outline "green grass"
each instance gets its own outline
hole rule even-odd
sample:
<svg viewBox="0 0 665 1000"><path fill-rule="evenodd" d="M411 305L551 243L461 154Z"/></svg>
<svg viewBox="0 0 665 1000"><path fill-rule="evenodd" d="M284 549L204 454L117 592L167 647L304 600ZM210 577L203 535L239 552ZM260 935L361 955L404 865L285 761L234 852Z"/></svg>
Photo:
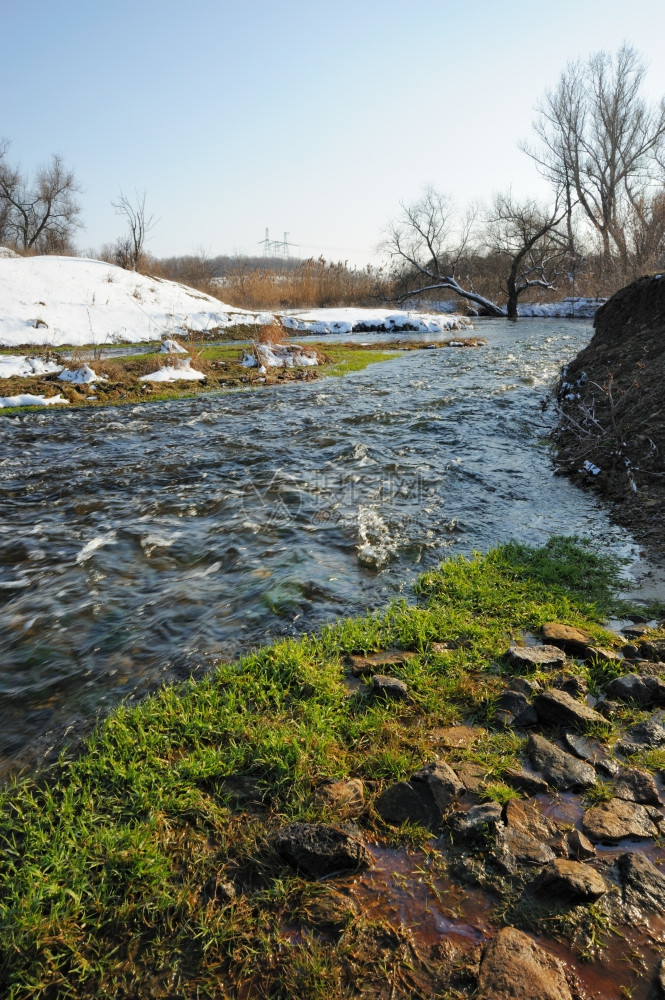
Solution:
<svg viewBox="0 0 665 1000"><path fill-rule="evenodd" d="M271 846L271 834L282 821L332 818L311 795L322 779L356 776L370 782L370 803L360 822L364 835L399 846L425 839L424 832L386 829L371 802L386 782L404 778L433 756L431 729L458 720L484 722L503 683L503 655L511 638L553 619L581 625L599 635L616 587L616 566L580 542L557 539L541 550L510 544L470 559L454 558L419 578L419 605L396 602L384 611L328 626L320 633L262 648L202 680L165 688L139 705L115 710L76 760L63 759L50 774L16 780L0 793L0 995L12 1000L36 997L319 997L333 1000L358 995L356 984L374 982L381 969L378 924L360 916L340 938L327 939L302 928L307 883L279 861ZM409 684L410 700L396 705L349 694L344 654L391 648L406 648L418 654L394 672ZM523 742L513 732L491 730L477 747L447 755L483 763L491 779L488 796L504 802L510 792L501 782L502 768L517 763ZM233 881L239 894L232 905L215 904L203 889L214 878ZM432 970L426 985L393 996L422 996L445 987ZM228 779L241 776L252 785L254 802L243 800ZM462 648L435 654L432 642L466 639ZM289 945L284 928L301 927L299 939Z"/></svg>

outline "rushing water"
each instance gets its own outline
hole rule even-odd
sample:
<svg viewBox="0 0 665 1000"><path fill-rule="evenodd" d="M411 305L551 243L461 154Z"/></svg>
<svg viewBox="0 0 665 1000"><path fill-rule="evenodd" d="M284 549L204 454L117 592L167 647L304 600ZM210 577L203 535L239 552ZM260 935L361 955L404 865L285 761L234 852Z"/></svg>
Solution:
<svg viewBox="0 0 665 1000"><path fill-rule="evenodd" d="M540 544L552 533L581 533L625 543L592 495L553 475L545 442L553 417L540 406L559 367L589 341L590 325L580 322L521 320L517 325L495 320L482 325L487 348L419 350L349 376L165 403L26 414L0 421L0 771L45 754L68 726L78 728L102 709L280 635L315 629L337 617L376 607L402 592L409 598L412 576L454 551L467 553L512 538Z"/></svg>

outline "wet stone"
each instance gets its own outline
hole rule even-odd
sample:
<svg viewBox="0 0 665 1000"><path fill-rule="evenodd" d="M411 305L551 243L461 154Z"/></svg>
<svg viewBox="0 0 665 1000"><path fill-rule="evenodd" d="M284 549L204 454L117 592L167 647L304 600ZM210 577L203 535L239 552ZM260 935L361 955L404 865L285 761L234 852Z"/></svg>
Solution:
<svg viewBox="0 0 665 1000"><path fill-rule="evenodd" d="M614 798L609 801L600 803L585 811L583 819L583 831L593 841L616 842L626 837L651 838L659 834L663 817L655 807Z"/></svg>
<svg viewBox="0 0 665 1000"><path fill-rule="evenodd" d="M590 635L586 632L574 627L558 623L545 623L542 627L542 635L545 643L558 647L573 656L584 656L588 644L592 641Z"/></svg>
<svg viewBox="0 0 665 1000"><path fill-rule="evenodd" d="M653 705L665 705L665 682L657 677L630 673L614 679L605 687L605 694L610 698L617 698L623 701L631 701L642 707L649 707Z"/></svg>
<svg viewBox="0 0 665 1000"><path fill-rule="evenodd" d="M614 793L617 798L642 804L658 806L661 804L657 786L653 775L648 772L635 768L621 770L615 780Z"/></svg>
<svg viewBox="0 0 665 1000"><path fill-rule="evenodd" d="M480 963L477 1000L573 1000L566 978L564 965L555 957L535 943L529 936L513 927L502 928L485 950Z"/></svg>
<svg viewBox="0 0 665 1000"><path fill-rule="evenodd" d="M453 814L450 821L453 832L463 841L472 841L484 838L488 832L495 830L502 820L502 810L500 804L493 802L489 802L474 806L466 812Z"/></svg>
<svg viewBox="0 0 665 1000"><path fill-rule="evenodd" d="M594 847L590 840L581 832L577 830L573 830L568 832L565 836L566 849L569 857L575 860L581 861L588 860L596 856L596 852Z"/></svg>
<svg viewBox="0 0 665 1000"><path fill-rule="evenodd" d="M624 905L644 913L652 913L665 914L665 877L656 866L642 854L635 852L630 852L620 856L617 862L617 867L621 886L622 898Z"/></svg>
<svg viewBox="0 0 665 1000"><path fill-rule="evenodd" d="M338 872L371 867L373 861L372 856L361 842L338 828L326 824L292 823L280 829L275 836L273 842L276 851L288 864L313 878L318 878Z"/></svg>
<svg viewBox="0 0 665 1000"><path fill-rule="evenodd" d="M645 624L640 624L634 623L621 629L622 634L631 639L638 639L642 638L652 630Z"/></svg>
<svg viewBox="0 0 665 1000"><path fill-rule="evenodd" d="M599 873L592 867L577 861L556 859L546 866L531 886L532 890L544 898L551 896L574 903L594 902L608 891L609 886Z"/></svg>
<svg viewBox="0 0 665 1000"><path fill-rule="evenodd" d="M542 814L539 804L536 800L521 800L513 799L507 803L505 813L506 824L508 828L541 840L546 840L553 835L555 829L548 819Z"/></svg>
<svg viewBox="0 0 665 1000"><path fill-rule="evenodd" d="M649 996L649 1000L665 1000L665 959L662 959L656 968L653 979Z"/></svg>
<svg viewBox="0 0 665 1000"><path fill-rule="evenodd" d="M565 654L558 647L551 645L523 647L514 646L510 647L506 654L510 666L521 671L530 671L538 669L560 669L565 664Z"/></svg>
<svg viewBox="0 0 665 1000"><path fill-rule="evenodd" d="M640 654L638 646L633 643L628 643L621 647L621 652L626 659L634 659L638 658Z"/></svg>
<svg viewBox="0 0 665 1000"><path fill-rule="evenodd" d="M645 658L652 661L665 661L665 639L654 639L642 643L640 647L641 655Z"/></svg>
<svg viewBox="0 0 665 1000"><path fill-rule="evenodd" d="M480 765L465 761L454 766L454 770L457 776L462 783L466 792L472 794L478 793L487 777L487 772L485 768Z"/></svg>
<svg viewBox="0 0 665 1000"><path fill-rule="evenodd" d="M362 780L356 778L343 781L330 781L317 788L314 794L314 801L318 804L325 806L339 818L344 819L355 817L361 814L365 807L364 785Z"/></svg>
<svg viewBox="0 0 665 1000"><path fill-rule="evenodd" d="M352 675L357 677L375 673L382 668L401 666L416 655L414 652L402 650L393 650L385 652L370 653L365 655L348 654L348 659L351 666Z"/></svg>
<svg viewBox="0 0 665 1000"><path fill-rule="evenodd" d="M396 678L379 674L372 675L371 690L372 694L376 697L388 700L403 700L407 698L408 694L408 687L406 683Z"/></svg>
<svg viewBox="0 0 665 1000"><path fill-rule="evenodd" d="M537 716L535 711L528 701L525 695L515 691L507 690L502 693L498 700L498 707L500 711L507 712L512 715L512 721L507 722L510 725L514 725L518 727L528 727L537 724Z"/></svg>
<svg viewBox="0 0 665 1000"><path fill-rule="evenodd" d="M628 728L616 746L616 750L620 753L628 755L650 749L655 749L665 744L665 728L653 719L635 724Z"/></svg>
<svg viewBox="0 0 665 1000"><path fill-rule="evenodd" d="M534 701L534 707L540 720L551 724L571 726L583 729L590 724L604 721L603 717L597 712L583 703L577 701L565 691L559 690L550 690L537 695Z"/></svg>
<svg viewBox="0 0 665 1000"><path fill-rule="evenodd" d="M464 792L464 786L450 766L443 762L438 761L427 764L412 776L411 782L415 784L423 784L427 786L437 807L441 813L446 811L459 795Z"/></svg>
<svg viewBox="0 0 665 1000"><path fill-rule="evenodd" d="M594 769L584 762L565 752L546 739L536 734L529 736L528 753L533 767L541 772L548 783L560 791L592 787L596 782L596 775Z"/></svg>
<svg viewBox="0 0 665 1000"><path fill-rule="evenodd" d="M339 930L346 926L353 917L358 915L359 911L358 904L351 898L336 890L329 889L326 893L308 901L302 915L305 923L309 926L314 928Z"/></svg>
<svg viewBox="0 0 665 1000"><path fill-rule="evenodd" d="M509 827L505 830L499 830L493 852L493 859L499 868L507 874L516 874L524 865L535 866L542 866L555 859L555 854L551 847L541 842L538 838L518 829Z"/></svg>
<svg viewBox="0 0 665 1000"><path fill-rule="evenodd" d="M503 772L504 780L512 787L529 795L536 795L546 793L549 787L546 781L537 775L523 769L511 768L505 768Z"/></svg>
<svg viewBox="0 0 665 1000"><path fill-rule="evenodd" d="M407 822L428 826L436 821L436 810L433 798L427 786L422 783L417 786L405 781L401 781L386 788L376 800L376 809L386 822L397 825Z"/></svg>

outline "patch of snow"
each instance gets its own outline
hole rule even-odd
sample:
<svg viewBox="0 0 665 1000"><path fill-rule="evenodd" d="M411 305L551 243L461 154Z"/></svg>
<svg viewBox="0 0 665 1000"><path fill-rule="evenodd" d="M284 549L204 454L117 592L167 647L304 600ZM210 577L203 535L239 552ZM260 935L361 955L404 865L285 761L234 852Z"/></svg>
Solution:
<svg viewBox="0 0 665 1000"><path fill-rule="evenodd" d="M9 248L0 246L0 259L18 258L19 254Z"/></svg>
<svg viewBox="0 0 665 1000"><path fill-rule="evenodd" d="M171 339L167 339L162 342L160 350L161 353L173 353L188 354L187 350L180 345L177 341Z"/></svg>
<svg viewBox="0 0 665 1000"><path fill-rule="evenodd" d="M66 398L62 398L59 394L55 396L46 398L42 395L26 394L20 394L15 396L5 397L0 397L0 408L10 407L43 405L60 404L66 404L69 402Z"/></svg>
<svg viewBox="0 0 665 1000"><path fill-rule="evenodd" d="M524 317L563 318L593 318L597 309L608 300L604 298L568 297L560 301L549 303L524 303L518 305L518 315Z"/></svg>
<svg viewBox="0 0 665 1000"><path fill-rule="evenodd" d="M21 377L30 377L56 373L62 371L62 365L37 357L15 356L0 356L0 378Z"/></svg>
<svg viewBox="0 0 665 1000"><path fill-rule="evenodd" d="M86 362L81 368L74 370L68 369L64 369L58 377L59 380L69 382L75 384L89 384L98 381L103 381L108 380L106 376L98 376L93 369L89 367Z"/></svg>
<svg viewBox="0 0 665 1000"><path fill-rule="evenodd" d="M583 461L583 469L595 476L601 472L600 468L588 460Z"/></svg>
<svg viewBox="0 0 665 1000"><path fill-rule="evenodd" d="M142 376L139 381L160 382L172 382L182 380L204 380L206 376L204 373L191 368L189 357L173 365L163 366L155 372Z"/></svg>
<svg viewBox="0 0 665 1000"><path fill-rule="evenodd" d="M347 334L361 332L392 332L409 331L421 333L437 333L472 328L471 319L457 315L449 315L404 311L393 311L386 309L346 308L333 308L329 309L315 309L302 312L294 311L280 316L282 324L287 329L310 334Z"/></svg>
<svg viewBox="0 0 665 1000"><path fill-rule="evenodd" d="M259 371L263 373L270 367L281 367L314 366L318 365L318 360L315 352L294 344L285 345L265 344L255 344L254 349L255 354L244 353L241 364L246 367L257 367L257 355L260 362Z"/></svg>

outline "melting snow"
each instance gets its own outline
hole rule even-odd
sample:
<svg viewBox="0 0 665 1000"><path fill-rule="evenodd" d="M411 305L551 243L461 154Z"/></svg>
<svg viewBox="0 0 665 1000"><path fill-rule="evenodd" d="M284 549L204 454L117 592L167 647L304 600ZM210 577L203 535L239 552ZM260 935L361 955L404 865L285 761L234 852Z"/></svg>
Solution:
<svg viewBox="0 0 665 1000"><path fill-rule="evenodd" d="M167 339L163 341L160 349L161 353L175 353L188 354L187 350L174 340L170 339Z"/></svg>
<svg viewBox="0 0 665 1000"><path fill-rule="evenodd" d="M191 368L189 359L183 359L183 361L174 365L163 366L155 372L142 376L139 381L162 382L172 382L182 380L202 380L206 377L204 373Z"/></svg>
<svg viewBox="0 0 665 1000"><path fill-rule="evenodd" d="M14 396L4 397L0 397L0 408L23 406L49 405L54 404L67 404L68 400L58 395L46 398L42 395L26 394L20 394Z"/></svg>
<svg viewBox="0 0 665 1000"><path fill-rule="evenodd" d="M66 369L58 376L59 380L77 384L89 384L96 381L106 380L106 376L99 376L86 363L81 368L74 370Z"/></svg>
<svg viewBox="0 0 665 1000"><path fill-rule="evenodd" d="M0 356L0 378L21 377L29 377L60 372L63 366L39 357L13 356Z"/></svg>
<svg viewBox="0 0 665 1000"><path fill-rule="evenodd" d="M256 367L258 363L257 356L261 363L259 370L265 372L268 367L316 366L318 362L316 354L298 345L278 345L280 344L254 344L254 354L244 353L242 361L242 365L246 367Z"/></svg>

